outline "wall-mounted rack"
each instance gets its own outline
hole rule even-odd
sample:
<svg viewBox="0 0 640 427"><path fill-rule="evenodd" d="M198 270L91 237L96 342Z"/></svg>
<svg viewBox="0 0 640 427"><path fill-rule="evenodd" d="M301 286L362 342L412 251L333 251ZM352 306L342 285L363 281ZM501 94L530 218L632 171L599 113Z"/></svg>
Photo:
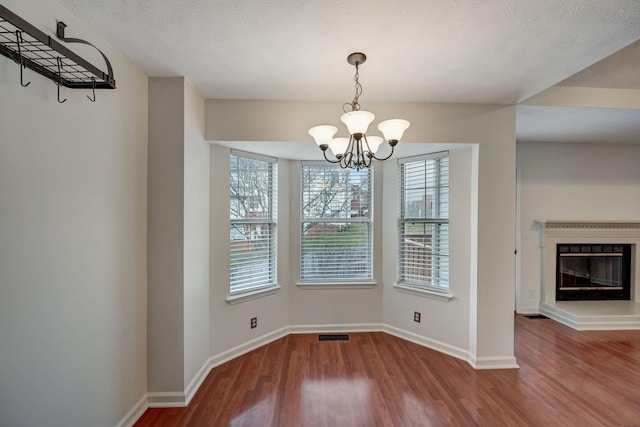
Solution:
<svg viewBox="0 0 640 427"><path fill-rule="evenodd" d="M30 84L24 82L23 69L28 68L54 81L58 87L58 102L65 102L60 99L60 85L73 89L82 88L94 90L93 98L88 96L91 101L95 101L95 89L115 89L116 85L112 68L110 62L102 52L89 42L79 39L65 37L64 30L66 26L63 22L57 22L57 37L66 43L80 43L89 45L97 49L104 59L109 70L105 73L69 49L12 12L0 4L0 53L10 58L20 65L21 77L21 83L24 88Z"/></svg>

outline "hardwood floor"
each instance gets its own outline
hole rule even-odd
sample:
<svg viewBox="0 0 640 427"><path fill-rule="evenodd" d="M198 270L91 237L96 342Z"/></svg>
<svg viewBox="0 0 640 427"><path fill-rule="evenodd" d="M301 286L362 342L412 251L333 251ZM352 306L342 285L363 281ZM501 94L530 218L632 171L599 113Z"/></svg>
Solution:
<svg viewBox="0 0 640 427"><path fill-rule="evenodd" d="M319 342L317 335L290 335L213 369L187 408L148 409L135 426L471 426L640 426L640 331L600 331L578 332L549 319L531 319L516 315L515 351L520 370L475 371L467 363L384 333L350 333L350 341Z"/></svg>

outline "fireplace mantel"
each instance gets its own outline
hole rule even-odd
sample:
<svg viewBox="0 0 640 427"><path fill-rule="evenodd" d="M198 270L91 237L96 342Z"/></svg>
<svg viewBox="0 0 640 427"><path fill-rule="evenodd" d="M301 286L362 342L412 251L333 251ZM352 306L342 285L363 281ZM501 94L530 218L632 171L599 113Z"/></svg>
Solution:
<svg viewBox="0 0 640 427"><path fill-rule="evenodd" d="M543 229L640 229L640 221L580 221L558 220L536 220L535 222L539 224Z"/></svg>
<svg viewBox="0 0 640 427"><path fill-rule="evenodd" d="M537 220L534 222L540 225L540 247L543 252L548 245L547 240L555 238L581 239L593 239L595 243L600 242L604 243L603 239L607 239L611 243L615 243L615 238L625 238L620 243L626 242L626 239L633 239L632 244L640 243L640 221L589 221L579 220L575 221L571 220ZM577 240L571 240L564 243L582 243Z"/></svg>
<svg viewBox="0 0 640 427"><path fill-rule="evenodd" d="M548 219L534 221L539 227L540 264L541 268L540 299L540 312L550 316L549 306L556 306L556 296L555 292L556 278L556 249L558 244L632 244L631 300L640 304L640 220L552 220Z"/></svg>

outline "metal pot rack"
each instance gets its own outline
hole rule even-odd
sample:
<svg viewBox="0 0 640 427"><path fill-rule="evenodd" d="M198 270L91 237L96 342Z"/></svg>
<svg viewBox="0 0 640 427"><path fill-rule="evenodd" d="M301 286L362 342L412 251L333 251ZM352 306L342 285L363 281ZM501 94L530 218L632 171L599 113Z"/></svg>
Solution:
<svg viewBox="0 0 640 427"><path fill-rule="evenodd" d="M116 84L112 68L108 58L94 45L84 40L65 37L65 23L57 21L57 37L64 42L87 44L97 49L104 59L108 70L106 74L98 68L63 45L4 7L0 4L0 53L16 62L20 67L20 82L23 87L27 87L31 82L25 82L24 69L28 68L54 81L58 88L58 102L63 103L67 99L61 99L60 92L61 86L73 89L91 89L93 97L87 96L92 103L96 100L95 89L116 89Z"/></svg>

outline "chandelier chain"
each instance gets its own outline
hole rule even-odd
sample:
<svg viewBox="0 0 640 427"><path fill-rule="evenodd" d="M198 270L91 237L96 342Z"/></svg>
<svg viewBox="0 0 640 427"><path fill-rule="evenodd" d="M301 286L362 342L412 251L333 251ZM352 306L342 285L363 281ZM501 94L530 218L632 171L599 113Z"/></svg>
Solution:
<svg viewBox="0 0 640 427"><path fill-rule="evenodd" d="M359 67L360 63L356 62L355 67L356 71L354 76L355 88L355 94L353 99L351 103L345 103L343 106L343 111L347 112L345 107L349 106L351 109L351 111L360 111L360 105L358 101L360 96L362 95L363 90L362 86L359 81Z"/></svg>

